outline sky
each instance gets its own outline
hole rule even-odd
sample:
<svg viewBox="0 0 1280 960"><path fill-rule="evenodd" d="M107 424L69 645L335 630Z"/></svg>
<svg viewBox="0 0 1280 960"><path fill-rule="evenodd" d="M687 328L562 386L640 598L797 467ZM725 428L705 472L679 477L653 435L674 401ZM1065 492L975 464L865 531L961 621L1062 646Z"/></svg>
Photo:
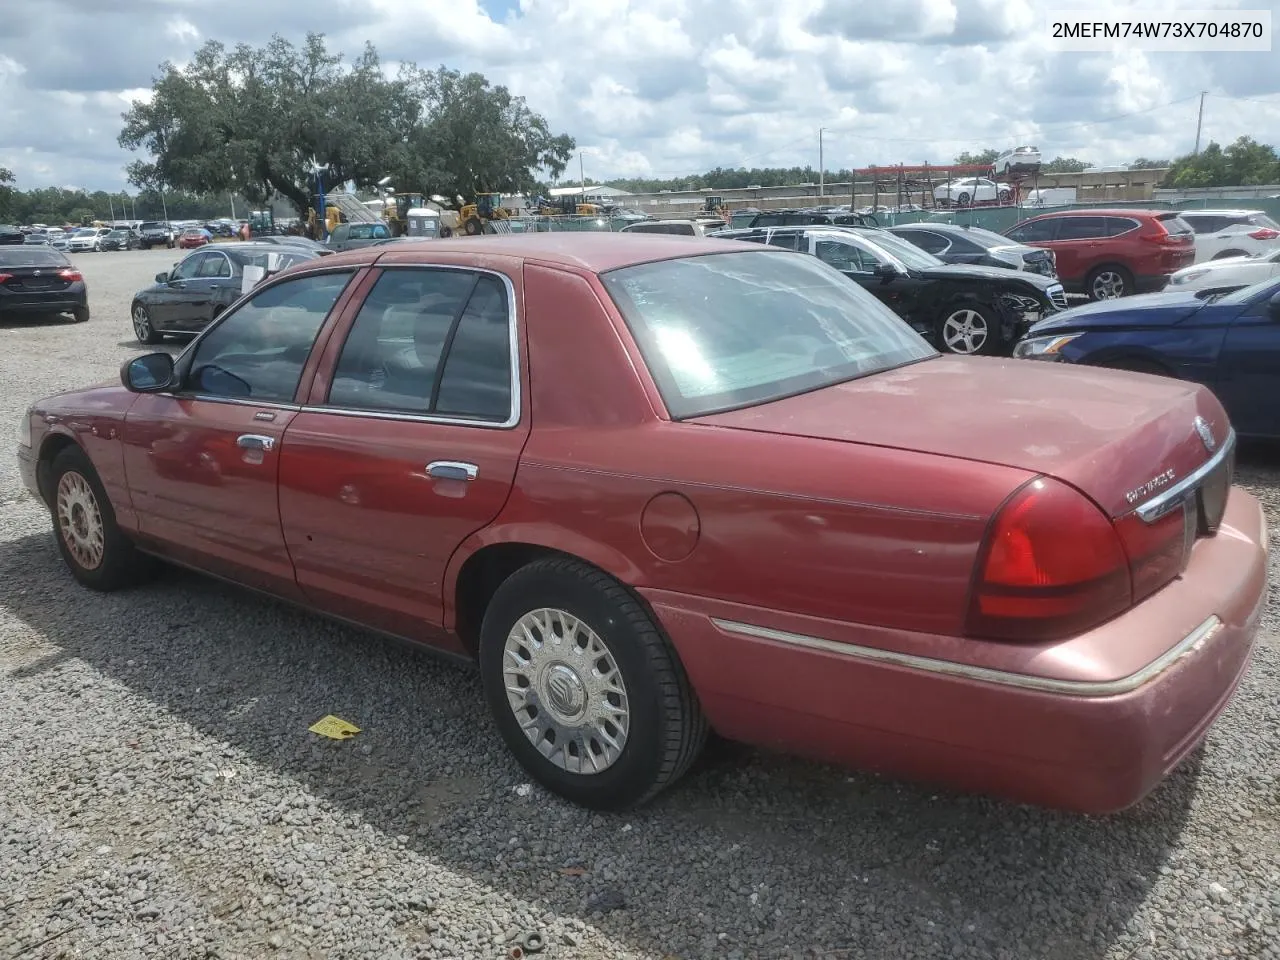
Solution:
<svg viewBox="0 0 1280 960"><path fill-rule="evenodd" d="M1204 98L1203 139L1227 143L1243 133L1280 147L1280 38L1269 53L1072 52L1049 49L1046 19L1051 12L1080 8L1153 19L1174 9L1270 9L1275 30L1280 30L1280 0L831 0L321 0L0 0L0 165L16 172L19 188L57 186L124 191L129 154L116 145L123 110L146 93L165 59L181 65L207 39L261 46L276 32L297 43L309 29L324 33L331 49L354 55L370 40L385 60L478 71L506 86L579 144L587 177L676 177L720 167L818 165L820 127L826 168L949 161L959 152L1034 143L1046 156L1071 155L1099 165L1175 156L1192 150L1201 91Z"/></svg>

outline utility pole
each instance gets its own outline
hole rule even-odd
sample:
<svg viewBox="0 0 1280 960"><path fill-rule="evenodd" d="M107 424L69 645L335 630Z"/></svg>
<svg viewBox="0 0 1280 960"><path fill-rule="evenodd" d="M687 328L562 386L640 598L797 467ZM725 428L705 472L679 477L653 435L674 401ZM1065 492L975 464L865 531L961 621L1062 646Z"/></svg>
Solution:
<svg viewBox="0 0 1280 960"><path fill-rule="evenodd" d="M167 204L165 200L163 187L161 186L159 189L160 198L162 203L162 208L166 229L168 229L169 220L167 212Z"/></svg>
<svg viewBox="0 0 1280 960"><path fill-rule="evenodd" d="M114 204L112 198L110 194L108 194L109 203L109 207L111 215L112 224L113 228L116 224L116 219L114 209Z"/></svg>
<svg viewBox="0 0 1280 960"><path fill-rule="evenodd" d="M579 151L580 169L580 182L582 194L581 202L586 203L586 186L582 150Z"/></svg>
<svg viewBox="0 0 1280 960"><path fill-rule="evenodd" d="M1197 123L1195 142L1195 146L1193 152L1194 155L1198 155L1200 147L1205 97L1208 92L1202 91L1200 95Z"/></svg>
<svg viewBox="0 0 1280 960"><path fill-rule="evenodd" d="M825 173L823 136L825 128L819 128L819 197L822 198L825 194Z"/></svg>

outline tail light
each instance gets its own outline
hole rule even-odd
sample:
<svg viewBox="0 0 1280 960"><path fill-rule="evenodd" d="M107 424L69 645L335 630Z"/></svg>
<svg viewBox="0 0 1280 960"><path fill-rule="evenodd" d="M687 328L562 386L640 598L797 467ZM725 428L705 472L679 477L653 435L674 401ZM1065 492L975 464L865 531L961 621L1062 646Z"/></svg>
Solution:
<svg viewBox="0 0 1280 960"><path fill-rule="evenodd" d="M968 635L994 639L1033 642L1059 639L1088 630L1114 617L1168 582L1181 571L1190 543L1187 519L1182 506L1149 525L1133 514L1115 524L1091 501L1063 483L1041 476L1020 488L999 511L980 550L966 627Z"/></svg>
<svg viewBox="0 0 1280 960"><path fill-rule="evenodd" d="M4 273L0 273L0 284L6 283L8 281L13 278L11 274Z"/></svg>
<svg viewBox="0 0 1280 960"><path fill-rule="evenodd" d="M1280 231L1263 227L1248 234L1249 237L1256 240L1272 240L1280 237Z"/></svg>
<svg viewBox="0 0 1280 960"><path fill-rule="evenodd" d="M81 272L72 268L67 268L57 272L60 278L69 282L75 282L84 280Z"/></svg>

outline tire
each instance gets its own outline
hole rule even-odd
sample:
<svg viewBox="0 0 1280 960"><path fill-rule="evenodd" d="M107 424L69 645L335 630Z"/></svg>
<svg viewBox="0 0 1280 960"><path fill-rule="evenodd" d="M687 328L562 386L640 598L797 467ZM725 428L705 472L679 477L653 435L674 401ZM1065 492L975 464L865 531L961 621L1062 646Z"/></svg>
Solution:
<svg viewBox="0 0 1280 960"><path fill-rule="evenodd" d="M90 317L90 310L88 306L74 308L73 313L73 318L76 323L83 323L89 321Z"/></svg>
<svg viewBox="0 0 1280 960"><path fill-rule="evenodd" d="M95 590L107 592L142 583L156 575L157 563L153 558L141 553L117 525L112 507L92 463L79 446L68 446L55 456L50 469L49 505L59 552L74 578L83 585Z"/></svg>
<svg viewBox="0 0 1280 960"><path fill-rule="evenodd" d="M1003 344L998 313L989 306L967 302L951 304L944 309L937 325L937 342L941 352L962 355L990 355L999 352Z"/></svg>
<svg viewBox="0 0 1280 960"><path fill-rule="evenodd" d="M1010 191L1006 190L1000 190L997 195L997 199L999 203L1008 203L1012 196Z"/></svg>
<svg viewBox="0 0 1280 960"><path fill-rule="evenodd" d="M1217 254L1210 259L1217 260L1234 257L1247 256L1246 252L1241 250L1226 250Z"/></svg>
<svg viewBox="0 0 1280 960"><path fill-rule="evenodd" d="M439 237L445 239L452 237L454 232L452 228L448 226L440 226L438 233Z"/></svg>
<svg viewBox="0 0 1280 960"><path fill-rule="evenodd" d="M1085 293L1094 301L1113 299L1133 294L1134 290L1134 281L1131 273L1124 267L1109 264L1094 268L1087 276L1085 282Z"/></svg>
<svg viewBox="0 0 1280 960"><path fill-rule="evenodd" d="M155 330L148 311L145 305L141 303L135 303L131 310L131 317L135 336L139 343L147 345L159 344L163 339L163 335Z"/></svg>
<svg viewBox="0 0 1280 960"><path fill-rule="evenodd" d="M599 810L617 810L641 805L685 774L705 743L709 728L678 658L643 607L622 585L601 571L570 558L550 558L523 566L500 585L488 607L481 628L479 662L488 704L505 743L529 774L550 790L575 803ZM561 639L534 648L526 631L523 638L514 632L522 625L541 637L545 629ZM594 724L572 727L571 716L590 716L593 708L604 713ZM617 678L612 686L599 680L602 671ZM511 654L517 650L527 658L524 665ZM529 693L509 695L508 685ZM579 641L564 644L566 631ZM598 769L581 772L589 761ZM571 728L580 739L563 736ZM529 735L520 724L531 720ZM612 757L609 746L621 747ZM557 750L555 738L566 744Z"/></svg>
<svg viewBox="0 0 1280 960"><path fill-rule="evenodd" d="M464 232L469 236L476 236L482 234L484 227L482 221L477 217L471 217L466 220L464 224Z"/></svg>
<svg viewBox="0 0 1280 960"><path fill-rule="evenodd" d="M971 195L967 192L961 192L958 196L956 200L958 206L968 206L971 201Z"/></svg>

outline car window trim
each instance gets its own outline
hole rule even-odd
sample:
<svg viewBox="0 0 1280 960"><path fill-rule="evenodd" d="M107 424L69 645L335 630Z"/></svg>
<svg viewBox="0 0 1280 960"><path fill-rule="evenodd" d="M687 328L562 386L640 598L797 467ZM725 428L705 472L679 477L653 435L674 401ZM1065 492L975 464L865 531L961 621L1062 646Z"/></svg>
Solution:
<svg viewBox="0 0 1280 960"><path fill-rule="evenodd" d="M509 361L512 390L508 417L502 421L430 414L374 410L330 405L326 402L310 402L301 404L301 412L329 414L352 417L508 430L517 428L520 424L523 410L520 339L520 330L514 281L504 272L496 269L456 264L419 263L379 264L373 274L374 278L361 293L359 304L355 305L343 336L343 347L350 335L359 311L378 278L388 271L421 269L462 271L475 274L478 280L481 275L493 276L502 283L507 296ZM329 363L329 382L325 394L326 400L341 353L340 349ZM448 357L442 353L447 366Z"/></svg>

